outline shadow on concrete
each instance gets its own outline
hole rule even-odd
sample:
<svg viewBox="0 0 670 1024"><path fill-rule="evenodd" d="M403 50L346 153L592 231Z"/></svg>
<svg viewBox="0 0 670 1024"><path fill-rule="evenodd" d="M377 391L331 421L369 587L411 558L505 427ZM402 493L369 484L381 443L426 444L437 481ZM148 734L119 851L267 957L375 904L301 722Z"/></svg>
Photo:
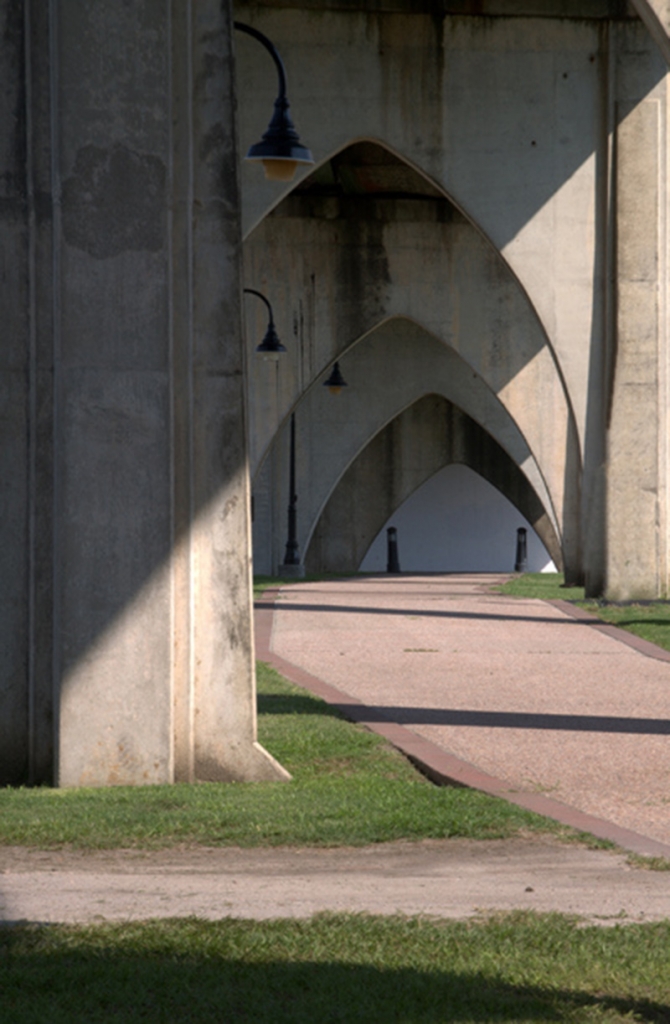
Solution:
<svg viewBox="0 0 670 1024"><path fill-rule="evenodd" d="M603 716L487 711L394 706L378 706L365 709L364 722L385 721L391 720L402 725L432 725L470 727L592 732L646 735L670 735L670 720ZM340 704L337 709L348 718L355 716L361 721L360 706Z"/></svg>
<svg viewBox="0 0 670 1024"><path fill-rule="evenodd" d="M345 613L373 615L385 615L418 618L433 618L492 621L512 621L558 625L563 626L567 625L582 626L586 624L592 625L591 620L585 620L539 616L486 613L470 611L441 611L411 608L391 608L348 605L326 605L293 603L281 601L278 606L273 602L258 601L255 608L269 610L277 608L282 611L300 611L333 613Z"/></svg>

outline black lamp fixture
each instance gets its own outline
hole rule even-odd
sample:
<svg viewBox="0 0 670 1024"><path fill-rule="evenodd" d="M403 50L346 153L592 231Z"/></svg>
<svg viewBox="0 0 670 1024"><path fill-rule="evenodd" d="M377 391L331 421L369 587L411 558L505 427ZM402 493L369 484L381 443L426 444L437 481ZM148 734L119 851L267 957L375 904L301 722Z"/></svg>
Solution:
<svg viewBox="0 0 670 1024"><path fill-rule="evenodd" d="M313 165L314 161L310 150L302 145L289 113L289 102L286 95L286 75L283 62L271 40L258 30L240 22L234 21L234 28L253 37L265 47L272 57L277 68L279 80L279 92L274 105L274 112L268 128L259 143L251 146L246 156L246 160L263 162L266 178L271 180L288 181L292 179L299 164Z"/></svg>
<svg viewBox="0 0 670 1024"><path fill-rule="evenodd" d="M341 373L339 366L339 362L336 361L327 380L323 382L323 386L327 387L331 394L339 394L343 388L348 386Z"/></svg>
<svg viewBox="0 0 670 1024"><path fill-rule="evenodd" d="M262 300L265 304L268 310L269 321L265 335L262 341L256 348L257 353L269 359L278 359L279 353L286 351L277 334L274 325L272 308L269 301L263 294L256 290L248 288L243 288L244 293L253 294Z"/></svg>

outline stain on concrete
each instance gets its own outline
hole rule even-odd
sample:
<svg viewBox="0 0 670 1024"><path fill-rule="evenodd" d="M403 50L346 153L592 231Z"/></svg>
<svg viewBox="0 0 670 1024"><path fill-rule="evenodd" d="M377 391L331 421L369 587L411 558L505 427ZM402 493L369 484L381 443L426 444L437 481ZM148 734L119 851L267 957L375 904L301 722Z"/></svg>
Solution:
<svg viewBox="0 0 670 1024"><path fill-rule="evenodd" d="M159 251L164 245L166 232L165 207L166 172L164 164L155 156L137 153L118 143L108 149L90 145L79 150L71 176L64 182L62 195L63 225L64 236L68 244L84 251L96 259L106 259L127 251Z"/></svg>

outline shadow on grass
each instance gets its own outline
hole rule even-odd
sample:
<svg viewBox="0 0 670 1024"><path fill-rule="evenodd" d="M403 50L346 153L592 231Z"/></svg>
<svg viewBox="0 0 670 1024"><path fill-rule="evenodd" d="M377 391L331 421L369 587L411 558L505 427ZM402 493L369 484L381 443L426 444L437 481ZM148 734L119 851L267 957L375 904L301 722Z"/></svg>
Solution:
<svg viewBox="0 0 670 1024"><path fill-rule="evenodd" d="M318 701L311 697L295 694L271 694L257 693L257 709L259 714L280 715L293 715L297 714L317 716L327 716L342 719L342 715L335 709L324 702Z"/></svg>
<svg viewBox="0 0 670 1024"><path fill-rule="evenodd" d="M48 954L27 950L23 927L0 931L0 991L11 1024L47 1020L52 1024L111 1021L194 1022L250 1021L259 1024L334 1022L385 1024L394 1021L442 1024L448 1022L616 1020L633 1019L651 1024L666 1024L670 1019L670 1005L646 1000L532 985L514 984L482 974L328 963L250 963L212 951L198 953L161 950L160 940L152 951L119 953L94 943L89 951L69 950L66 944Z"/></svg>
<svg viewBox="0 0 670 1024"><path fill-rule="evenodd" d="M636 618L618 618L610 620L603 620L620 627L644 629L646 627L653 627L666 630L670 630L670 618L662 619L642 617Z"/></svg>

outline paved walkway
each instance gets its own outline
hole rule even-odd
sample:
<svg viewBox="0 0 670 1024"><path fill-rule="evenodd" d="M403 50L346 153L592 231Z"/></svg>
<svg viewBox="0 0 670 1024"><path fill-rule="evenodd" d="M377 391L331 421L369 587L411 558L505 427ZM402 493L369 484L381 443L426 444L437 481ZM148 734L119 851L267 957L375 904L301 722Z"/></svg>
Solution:
<svg viewBox="0 0 670 1024"><path fill-rule="evenodd" d="M503 578L490 575L383 576L297 584L268 595L257 613L257 652L288 676L341 707L345 713L389 737L437 778L475 786L616 842L634 852L670 856L670 654L564 604L496 595L492 587Z"/></svg>
<svg viewBox="0 0 670 1024"><path fill-rule="evenodd" d="M196 916L204 919L306 917L320 911L421 914L464 919L494 910L530 909L541 912L556 911L578 915L591 923L607 924L670 919L670 887L667 874L631 868L620 854L538 838L533 840L477 841L456 840L392 843L353 849L191 849L150 852L132 851L40 851L0 848L0 921L77 922Z"/></svg>

